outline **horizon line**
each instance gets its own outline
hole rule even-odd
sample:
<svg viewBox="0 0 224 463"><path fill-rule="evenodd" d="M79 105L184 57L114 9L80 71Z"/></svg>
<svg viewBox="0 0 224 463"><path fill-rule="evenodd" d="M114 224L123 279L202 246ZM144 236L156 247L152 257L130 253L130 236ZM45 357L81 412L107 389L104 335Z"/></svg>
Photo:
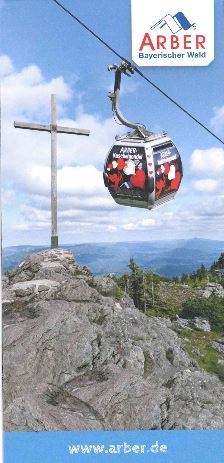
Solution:
<svg viewBox="0 0 224 463"><path fill-rule="evenodd" d="M215 242L224 243L224 239L222 240L207 238L201 238L195 237L193 238L176 238L171 239L167 238L163 239L143 240L135 241L136 240L124 241L103 241L91 242L85 241L87 242L71 243L61 243L58 247L58 248L68 246L68 247L72 246L89 245L93 245L108 244L106 245L115 244L126 244L131 243L135 244L142 243L165 242L170 242L191 241L208 241ZM2 247L2 249L12 248L19 247L35 247L50 248L50 242L48 246L48 244L23 244L7 245Z"/></svg>

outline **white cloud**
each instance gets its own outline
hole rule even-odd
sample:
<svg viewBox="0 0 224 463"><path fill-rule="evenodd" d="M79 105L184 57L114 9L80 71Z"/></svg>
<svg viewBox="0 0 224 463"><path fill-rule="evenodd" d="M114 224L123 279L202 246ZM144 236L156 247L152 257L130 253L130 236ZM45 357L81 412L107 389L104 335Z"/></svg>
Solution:
<svg viewBox="0 0 224 463"><path fill-rule="evenodd" d="M142 220L141 225L144 227L152 226L155 225L155 220L151 218L146 219Z"/></svg>
<svg viewBox="0 0 224 463"><path fill-rule="evenodd" d="M109 225L107 226L105 231L109 232L110 233L114 233L119 229L115 226L113 225Z"/></svg>
<svg viewBox="0 0 224 463"><path fill-rule="evenodd" d="M13 64L10 58L6 55L1 55L0 58L0 76L2 77L8 75L13 72L14 69ZM1 7L1 1L0 3L0 9Z"/></svg>
<svg viewBox="0 0 224 463"><path fill-rule="evenodd" d="M215 192L219 190L220 186L220 181L213 179L202 179L200 180L194 181L193 184L194 188L198 191L205 192Z"/></svg>
<svg viewBox="0 0 224 463"><path fill-rule="evenodd" d="M120 227L124 230L130 231L132 230L136 230L138 229L138 225L135 223L127 223L121 226L123 227Z"/></svg>
<svg viewBox="0 0 224 463"><path fill-rule="evenodd" d="M17 118L21 116L26 119L31 118L44 118L48 118L50 115L50 93L56 93L58 102L59 112L63 114L63 109L62 104L70 99L72 95L72 91L62 76L46 81L39 68L35 65L30 65L18 72L11 72L13 67L7 75L5 74L2 80L2 108L3 116L9 119L12 117Z"/></svg>
<svg viewBox="0 0 224 463"><path fill-rule="evenodd" d="M219 220L221 220L220 224L221 226L222 235L223 235L224 205L224 196L222 193L221 195L214 197L214 196L204 200L199 203L198 207L196 207L194 211L196 216L198 216L201 220L201 217L205 218L206 221L207 219L207 225L209 226L212 222L214 225L213 232L219 231Z"/></svg>
<svg viewBox="0 0 224 463"><path fill-rule="evenodd" d="M91 196L104 193L104 188L102 180L102 173L93 166L91 164L86 166L79 166L75 167L67 166L58 169L58 193L64 195L73 195ZM30 192L31 194L50 195L50 187L51 171L50 167L36 164L30 166L29 171L23 170L15 181L13 182L18 185L22 191Z"/></svg>
<svg viewBox="0 0 224 463"><path fill-rule="evenodd" d="M116 223L118 223L117 211L111 211L111 214L106 213L103 208L96 210L94 205L94 208L88 210L82 209L66 209L68 210L61 209L58 213L58 221L60 229L65 230L65 228L69 228L71 230L75 228L77 233L80 233L83 228L91 234L97 230L103 232L107 231L112 232L116 231L117 229ZM47 210L40 210L39 208L32 205L26 205L21 208L21 216L23 217L23 221L15 225L15 229L23 230L45 229L47 225L50 230L50 208Z"/></svg>
<svg viewBox="0 0 224 463"><path fill-rule="evenodd" d="M214 115L212 119L211 120L211 124L213 129L220 133L222 132L223 134L224 124L224 104L223 106L214 108Z"/></svg>
<svg viewBox="0 0 224 463"><path fill-rule="evenodd" d="M111 204L97 209L95 205L91 208L85 209L85 202L81 207L81 198L75 197L67 198L61 198L59 201L60 206L58 215L59 223L59 235L68 242L69 236L75 235L77 240L94 240L98 236L109 239L108 234L118 241L126 240L149 239L164 239L190 237L200 236L205 237L214 238L214 229L216 239L223 239L224 197L211 197L202 199L199 194L194 202L189 202L190 207L186 207L185 203L174 202L175 210L170 210L169 206L152 211L135 210L114 205L113 200L108 197ZM15 224L14 230L32 232L39 231L42 233L46 230L49 236L50 226L50 205L43 210L39 209L39 204L33 205L31 200L29 205L21 207L21 221ZM68 199L74 203L69 206L64 204ZM76 207L80 204L80 208Z"/></svg>
<svg viewBox="0 0 224 463"><path fill-rule="evenodd" d="M120 227L124 230L130 231L139 230L144 231L142 230L147 230L151 227L155 226L156 224L156 220L152 218L148 218L139 221L126 223Z"/></svg>
<svg viewBox="0 0 224 463"><path fill-rule="evenodd" d="M35 220L35 222L31 223L23 223L15 224L13 228L13 230L17 232L24 231L28 231L28 232L32 231L36 232L37 231L43 231L44 228L45 230L49 229L49 223Z"/></svg>
<svg viewBox="0 0 224 463"><path fill-rule="evenodd" d="M16 194L15 190L11 189L7 189L2 192L1 199L2 206L4 206L11 205L16 199Z"/></svg>
<svg viewBox="0 0 224 463"><path fill-rule="evenodd" d="M211 148L206 150L202 150L198 149L194 151L191 157L190 163L190 167L193 173L197 176L201 174L206 174L209 178L213 176L223 176L224 168L224 149L220 148Z"/></svg>
<svg viewBox="0 0 224 463"><path fill-rule="evenodd" d="M80 210L86 211L94 209L96 212L103 211L104 213L107 211L111 211L111 209L118 208L116 204L112 199L105 189L100 195L89 195L83 196L81 193L76 195L66 195L58 194L58 211ZM44 196L42 195L33 195L32 193L30 201L33 207L39 208L42 210L46 210L50 209L50 194Z"/></svg>

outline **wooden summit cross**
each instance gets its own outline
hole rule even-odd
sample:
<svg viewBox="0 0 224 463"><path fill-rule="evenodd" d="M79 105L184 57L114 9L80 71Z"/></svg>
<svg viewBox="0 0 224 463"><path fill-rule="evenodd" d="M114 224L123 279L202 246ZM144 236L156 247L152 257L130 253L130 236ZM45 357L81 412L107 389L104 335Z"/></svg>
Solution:
<svg viewBox="0 0 224 463"><path fill-rule="evenodd" d="M51 124L49 125L35 124L23 122L14 122L14 126L15 128L35 130L42 131L51 132L51 248L58 248L57 216L57 133L61 133L90 136L90 131L88 130L58 126L57 124L56 101L56 95L51 93Z"/></svg>

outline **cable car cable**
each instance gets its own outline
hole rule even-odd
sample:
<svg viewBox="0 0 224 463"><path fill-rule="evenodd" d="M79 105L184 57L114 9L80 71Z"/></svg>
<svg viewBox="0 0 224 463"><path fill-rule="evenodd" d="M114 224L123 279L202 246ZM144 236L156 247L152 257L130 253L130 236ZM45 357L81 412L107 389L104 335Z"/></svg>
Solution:
<svg viewBox="0 0 224 463"><path fill-rule="evenodd" d="M76 21L99 41L118 57L132 67L136 73L137 73L152 86L188 116L195 122L199 125L211 135L224 145L224 141L220 138L206 126L175 100L171 97L165 92L157 85L141 72L139 68L121 55L111 46L106 42L74 14L67 8L57 0L51 0L56 4Z"/></svg>

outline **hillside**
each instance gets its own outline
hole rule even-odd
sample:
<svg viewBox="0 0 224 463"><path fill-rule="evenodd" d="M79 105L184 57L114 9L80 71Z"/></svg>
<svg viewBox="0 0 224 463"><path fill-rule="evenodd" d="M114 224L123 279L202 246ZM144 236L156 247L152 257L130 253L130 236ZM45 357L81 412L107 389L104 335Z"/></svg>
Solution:
<svg viewBox="0 0 224 463"><path fill-rule="evenodd" d="M122 293L116 283L109 277L93 277L89 270L75 262L71 252L61 249L49 250L28 256L21 264L4 278L3 302L4 340L4 431L34 431L136 429L222 429L224 424L224 386L218 378L205 372L185 349L186 340L182 340L180 322L162 318L148 317L136 308L128 295ZM184 330L190 329L185 323Z"/></svg>

